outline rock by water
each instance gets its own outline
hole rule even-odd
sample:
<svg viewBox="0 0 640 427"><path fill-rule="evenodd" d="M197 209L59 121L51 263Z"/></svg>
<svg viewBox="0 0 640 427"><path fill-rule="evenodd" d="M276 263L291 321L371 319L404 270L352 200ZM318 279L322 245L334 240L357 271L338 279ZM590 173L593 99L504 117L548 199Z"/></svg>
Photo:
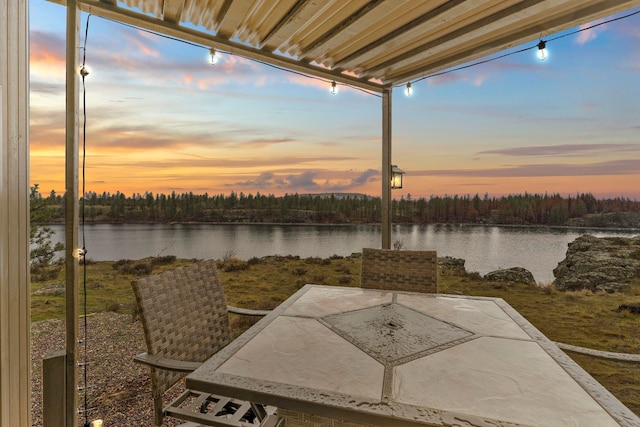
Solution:
<svg viewBox="0 0 640 427"><path fill-rule="evenodd" d="M449 256L442 257L438 257L438 266L441 274L450 275L465 276L467 273L465 266L465 260L460 258L456 258Z"/></svg>
<svg viewBox="0 0 640 427"><path fill-rule="evenodd" d="M497 282L509 282L513 283L536 284L535 280L531 272L524 268L520 267L513 267L511 268L498 270L487 273L483 277L485 280Z"/></svg>
<svg viewBox="0 0 640 427"><path fill-rule="evenodd" d="M609 292L617 292L622 290L635 280L640 280L640 235L632 238L614 237L608 237L598 238L591 235L582 235L569 244L565 259L559 263L553 271L555 279L553 283L560 290L576 290L587 289L593 291L603 290Z"/></svg>

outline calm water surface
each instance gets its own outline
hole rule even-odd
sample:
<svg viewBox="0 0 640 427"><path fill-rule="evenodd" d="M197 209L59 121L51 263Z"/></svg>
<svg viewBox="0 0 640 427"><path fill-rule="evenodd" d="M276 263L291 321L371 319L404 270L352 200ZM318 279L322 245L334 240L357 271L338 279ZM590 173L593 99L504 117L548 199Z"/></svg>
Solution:
<svg viewBox="0 0 640 427"><path fill-rule="evenodd" d="M87 257L96 261L143 258L160 255L174 255L180 258L218 259L230 254L245 259L270 255L298 255L302 257L328 257L332 255L344 256L361 251L363 247L381 247L381 230L379 225L345 225L201 224L97 224L85 226ZM611 236L631 237L640 234L637 230L625 231L562 229L458 225L393 225L392 242L403 242L403 249L421 249L436 250L439 255L466 259L466 269L484 274L494 270L518 266L528 269L539 283L550 283L554 279L552 271L565 256L567 245L580 235L588 233L598 237ZM51 226L55 232L54 241L64 241L64 225Z"/></svg>

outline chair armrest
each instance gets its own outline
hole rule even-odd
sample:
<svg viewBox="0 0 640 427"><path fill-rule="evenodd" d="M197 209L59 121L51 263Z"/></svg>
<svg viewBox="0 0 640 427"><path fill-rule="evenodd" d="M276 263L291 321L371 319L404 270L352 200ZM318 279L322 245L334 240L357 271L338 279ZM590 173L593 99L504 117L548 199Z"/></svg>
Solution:
<svg viewBox="0 0 640 427"><path fill-rule="evenodd" d="M156 354L152 355L145 352L139 354L134 357L135 362L147 365L151 367L173 371L184 372L191 372L198 368L203 362L182 361L168 358Z"/></svg>
<svg viewBox="0 0 640 427"><path fill-rule="evenodd" d="M228 312L242 315L255 316L264 316L268 315L271 311L272 310L258 310L246 309L233 306L228 306L227 308Z"/></svg>

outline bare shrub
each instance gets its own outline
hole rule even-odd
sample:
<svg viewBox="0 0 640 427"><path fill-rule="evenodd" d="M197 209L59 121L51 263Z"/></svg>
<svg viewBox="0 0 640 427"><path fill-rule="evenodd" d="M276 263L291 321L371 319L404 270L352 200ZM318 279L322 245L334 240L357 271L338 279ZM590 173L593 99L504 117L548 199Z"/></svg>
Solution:
<svg viewBox="0 0 640 427"><path fill-rule="evenodd" d="M305 259L306 264L326 265L330 265L331 263L331 259L327 258L314 257L310 257Z"/></svg>
<svg viewBox="0 0 640 427"><path fill-rule="evenodd" d="M257 265L263 263L263 261L261 258L253 257L246 261L250 265Z"/></svg>
<svg viewBox="0 0 640 427"><path fill-rule="evenodd" d="M221 269L226 272L240 271L249 269L250 265L248 262L234 258L233 259L227 260L223 262Z"/></svg>
<svg viewBox="0 0 640 427"><path fill-rule="evenodd" d="M231 261L234 257L235 259L235 250L231 249L227 250L226 250L224 255L223 257L223 261L226 262Z"/></svg>
<svg viewBox="0 0 640 427"><path fill-rule="evenodd" d="M299 267L292 270L293 275L302 276L307 273L308 270Z"/></svg>
<svg viewBox="0 0 640 427"><path fill-rule="evenodd" d="M347 275L343 275L338 278L338 282L341 284L350 284L353 280L352 276Z"/></svg>
<svg viewBox="0 0 640 427"><path fill-rule="evenodd" d="M312 277L312 281L317 284L323 284L326 278L326 276L324 275L313 275Z"/></svg>

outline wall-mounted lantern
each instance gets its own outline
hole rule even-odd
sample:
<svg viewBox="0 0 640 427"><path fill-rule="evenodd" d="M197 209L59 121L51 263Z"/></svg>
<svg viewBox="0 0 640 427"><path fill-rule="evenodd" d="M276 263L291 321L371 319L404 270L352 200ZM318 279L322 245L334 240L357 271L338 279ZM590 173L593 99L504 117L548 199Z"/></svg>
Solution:
<svg viewBox="0 0 640 427"><path fill-rule="evenodd" d="M398 165L392 165L391 170L391 188L394 189L401 189L403 185L403 176L405 172L396 166Z"/></svg>

